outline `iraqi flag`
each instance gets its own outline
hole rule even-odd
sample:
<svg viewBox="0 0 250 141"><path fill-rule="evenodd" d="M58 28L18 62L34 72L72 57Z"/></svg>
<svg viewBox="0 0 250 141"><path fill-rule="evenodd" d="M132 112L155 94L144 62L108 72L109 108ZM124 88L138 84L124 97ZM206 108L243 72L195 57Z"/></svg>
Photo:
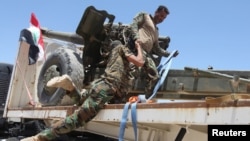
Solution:
<svg viewBox="0 0 250 141"><path fill-rule="evenodd" d="M43 61L45 59L44 50L44 44L42 36L42 32L41 31L39 22L36 17L34 13L31 13L30 26L31 27L22 30L20 34L19 41L24 41L30 44L29 55L29 65L35 64L38 61Z"/></svg>

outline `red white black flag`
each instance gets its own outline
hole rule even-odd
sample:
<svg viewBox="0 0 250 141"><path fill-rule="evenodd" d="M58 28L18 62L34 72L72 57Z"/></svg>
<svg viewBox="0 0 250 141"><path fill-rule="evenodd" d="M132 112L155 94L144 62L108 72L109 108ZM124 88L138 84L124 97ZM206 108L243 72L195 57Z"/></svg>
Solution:
<svg viewBox="0 0 250 141"><path fill-rule="evenodd" d="M42 32L41 31L39 22L36 17L34 13L31 13L30 26L29 28L24 29L21 31L19 40L22 41L26 41L29 45L30 43L29 56L29 65L35 64L37 61L41 61L45 59L44 50L44 44L42 36Z"/></svg>

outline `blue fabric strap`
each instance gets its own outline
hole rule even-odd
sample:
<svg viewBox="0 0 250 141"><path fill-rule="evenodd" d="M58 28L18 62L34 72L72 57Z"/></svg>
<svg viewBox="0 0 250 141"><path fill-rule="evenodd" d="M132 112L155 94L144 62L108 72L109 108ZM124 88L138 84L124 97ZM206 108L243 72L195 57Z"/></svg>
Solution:
<svg viewBox="0 0 250 141"><path fill-rule="evenodd" d="M137 141L137 111L136 110L137 102L133 103L131 105L131 116L133 128L134 129L135 141Z"/></svg>
<svg viewBox="0 0 250 141"><path fill-rule="evenodd" d="M158 72L159 72L160 78L157 83L153 91L153 93L150 98L147 99L152 99L155 95L158 90L165 80L168 73L171 65L172 63L172 59L174 55L177 50L176 50L172 52L169 57L165 58L166 57L162 57L160 64L157 68ZM119 141L123 141L125 130L127 120L128 112L130 104L129 102L125 104L123 111L123 113L120 125L119 140ZM134 129L135 141L137 141L137 112L136 110L137 102L131 104L131 116L133 128Z"/></svg>
<svg viewBox="0 0 250 141"><path fill-rule="evenodd" d="M119 141L123 141L125 129L126 125L128 112L130 103L129 102L125 104L123 111L122 119L121 120L120 125L119 140Z"/></svg>
<svg viewBox="0 0 250 141"><path fill-rule="evenodd" d="M130 104L129 102L124 105L124 106L122 118L120 125L119 140L119 141L123 141L125 131L127 120L128 113ZM137 141L137 115L136 108L137 102L133 103L131 105L131 116L133 128L134 129L135 141Z"/></svg>
<svg viewBox="0 0 250 141"><path fill-rule="evenodd" d="M158 90L165 80L168 73L171 65L172 63L172 59L174 55L177 50L176 50L172 52L169 57L165 58L167 57L162 57L161 61L157 68L159 73L160 78L156 84L156 86L154 87L153 94L147 99L152 99L154 97Z"/></svg>
<svg viewBox="0 0 250 141"><path fill-rule="evenodd" d="M157 68L158 70L159 73L160 71L163 67L165 65L169 62L171 58L173 58L175 53L179 51L175 50L173 51L172 52L168 57L162 57L160 63Z"/></svg>

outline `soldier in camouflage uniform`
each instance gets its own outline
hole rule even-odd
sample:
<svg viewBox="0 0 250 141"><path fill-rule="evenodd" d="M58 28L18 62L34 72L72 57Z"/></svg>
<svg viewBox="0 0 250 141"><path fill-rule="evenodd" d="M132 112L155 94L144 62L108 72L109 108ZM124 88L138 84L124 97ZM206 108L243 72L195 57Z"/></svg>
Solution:
<svg viewBox="0 0 250 141"><path fill-rule="evenodd" d="M166 6L160 5L155 12L155 15L153 16L144 12L140 12L135 16L131 25L132 39L135 42L139 42L143 49L147 54L146 56L145 64L143 67L147 74L146 79L147 83L145 87L146 98L148 98L151 96L153 87L154 87L156 82L157 82L159 76L156 67L155 63L152 58L152 53L153 53L159 56L163 56L167 57L171 54L170 53L161 48L158 42L158 38L159 36L157 24L162 23L169 13L169 11ZM178 54L178 51L174 56L175 58ZM170 37L169 40L170 42Z"/></svg>
<svg viewBox="0 0 250 141"><path fill-rule="evenodd" d="M123 45L118 41L114 41L111 45L113 49L112 49L105 72L102 77L96 80L92 83L92 87L88 91L88 96L79 108L71 115L67 117L63 120L59 121L51 128L43 131L35 136L24 139L21 141L45 141L54 139L61 135L69 132L84 125L92 119L104 105L106 103L110 100L115 96L123 97L128 91L128 85L130 80L129 75L130 71L129 67L130 63L132 63L137 66L140 67L144 65L144 59L142 54L142 50L139 44L137 42L135 46L137 50L137 55L134 55L131 50ZM73 92L72 86L67 88L69 90L70 88Z"/></svg>

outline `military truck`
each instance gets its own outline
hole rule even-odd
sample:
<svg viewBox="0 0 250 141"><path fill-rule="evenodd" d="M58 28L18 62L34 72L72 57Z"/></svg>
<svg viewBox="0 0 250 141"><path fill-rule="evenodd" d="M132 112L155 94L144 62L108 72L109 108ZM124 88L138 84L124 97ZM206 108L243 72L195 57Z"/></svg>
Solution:
<svg viewBox="0 0 250 141"><path fill-rule="evenodd" d="M250 124L250 105L249 96L250 90L249 79L250 71L220 70L214 70L210 68L206 70L202 70L194 67L186 67L182 69L169 69L173 58L164 58L168 61L163 65L161 57L154 55L154 60L158 66L164 66L161 70L167 73L162 73L160 81L163 81L153 98L153 103L142 102L130 107L125 108L128 103L122 103L110 102L85 126L75 130L76 136L80 136L84 133L92 133L116 140L137 140L141 141L148 140L152 141L155 140L163 141L168 140L184 141L195 140L206 141L208 134L208 125L212 125L216 124L225 125ZM82 89L88 86L88 84L97 78L99 78L106 66L106 61L110 50L109 45L110 41L115 40L119 40L124 44L128 44L129 31L129 25L114 22L115 16L104 10L97 10L94 6L89 6L84 12L79 24L75 32L69 33L42 28L43 39L45 43L45 62L38 62L33 65L28 65L28 50L30 46L26 41L19 41L19 49L16 61L14 65L11 78L3 116L9 122L24 124L31 121L36 121L44 126L39 126L39 129L52 126L54 122L67 116L73 113L78 106L74 102L62 88L50 88L45 85L52 78L66 74L70 76L78 89ZM143 95L145 82L143 78L145 74L141 73L140 77L136 78L134 85L128 96L139 96ZM159 41L162 48L167 49L170 41L168 37L159 37ZM123 117L124 113L128 116Z"/></svg>

